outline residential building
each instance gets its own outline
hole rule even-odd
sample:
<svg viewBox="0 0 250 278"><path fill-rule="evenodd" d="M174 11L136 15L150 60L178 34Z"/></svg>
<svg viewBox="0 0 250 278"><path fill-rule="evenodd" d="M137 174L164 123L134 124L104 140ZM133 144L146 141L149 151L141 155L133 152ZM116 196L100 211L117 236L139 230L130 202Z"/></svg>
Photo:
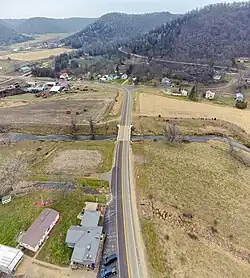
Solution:
<svg viewBox="0 0 250 278"><path fill-rule="evenodd" d="M33 252L37 252L39 248L46 239L52 229L56 224L59 219L59 212L56 211L52 209L46 208L45 208L29 228L24 234L20 240L19 242L21 246Z"/></svg>
<svg viewBox="0 0 250 278"><path fill-rule="evenodd" d="M166 77L162 78L162 82L161 80L162 85L169 87L172 85L170 84L172 84L170 79Z"/></svg>
<svg viewBox="0 0 250 278"><path fill-rule="evenodd" d="M205 98L211 100L215 98L215 93L214 93L209 90L206 92Z"/></svg>
<svg viewBox="0 0 250 278"><path fill-rule="evenodd" d="M0 273L2 272L9 275L12 275L15 271L18 265L21 261L24 255L22 251L18 249L3 245L0 244Z"/></svg>
<svg viewBox="0 0 250 278"><path fill-rule="evenodd" d="M93 227L75 226L71 226L67 233L66 242L69 248L74 248L71 259L71 264L78 264L83 266L90 267L94 268L95 266L98 255L100 248L100 244L103 239L103 232L102 234L103 227L99 226Z"/></svg>
<svg viewBox="0 0 250 278"><path fill-rule="evenodd" d="M67 232L66 241L67 246L74 249L72 254L71 261L71 266L83 266L88 267L94 269L97 262L98 255L101 250L101 244L104 238L103 231L103 227L98 225L101 214L101 211L97 210L99 204L93 203L87 203L83 214L82 212L76 217L82 220L80 226L71 226ZM86 210L86 207L90 207L92 210Z"/></svg>
<svg viewBox="0 0 250 278"><path fill-rule="evenodd" d="M62 87L60 86L53 86L50 90L50 92L60 92L62 89Z"/></svg>
<svg viewBox="0 0 250 278"><path fill-rule="evenodd" d="M88 211L86 210L91 211L97 211L99 206L99 204L94 202L85 202L85 210Z"/></svg>
<svg viewBox="0 0 250 278"><path fill-rule="evenodd" d="M235 100L241 102L245 101L244 100L244 97L242 93L236 93Z"/></svg>
<svg viewBox="0 0 250 278"><path fill-rule="evenodd" d="M99 221L101 214L101 212L99 211L91 211L85 210L85 211L81 219L81 224L79 225L86 227L94 227L98 226Z"/></svg>

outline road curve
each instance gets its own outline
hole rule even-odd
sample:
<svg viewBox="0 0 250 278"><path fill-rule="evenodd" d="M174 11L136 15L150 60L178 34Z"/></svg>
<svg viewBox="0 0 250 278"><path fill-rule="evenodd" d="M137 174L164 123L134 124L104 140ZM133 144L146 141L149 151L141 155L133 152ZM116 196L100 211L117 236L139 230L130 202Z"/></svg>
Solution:
<svg viewBox="0 0 250 278"><path fill-rule="evenodd" d="M129 157L130 153L129 148L130 150L131 121L132 105L131 90L127 89L124 89L125 92L120 125L118 134L116 160L115 165L116 173L115 177L116 183L116 218L117 240L117 250L119 259L118 266L119 274L117 275L121 278L141 278L141 268L137 246L137 239L135 231L134 220L132 205L130 167L130 161Z"/></svg>

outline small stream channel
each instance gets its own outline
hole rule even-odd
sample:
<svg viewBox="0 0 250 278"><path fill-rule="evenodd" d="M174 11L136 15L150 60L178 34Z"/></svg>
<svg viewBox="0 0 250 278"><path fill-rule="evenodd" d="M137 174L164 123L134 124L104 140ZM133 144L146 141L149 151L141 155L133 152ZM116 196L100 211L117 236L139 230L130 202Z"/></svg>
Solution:
<svg viewBox="0 0 250 278"><path fill-rule="evenodd" d="M93 136L81 136L59 135L35 135L20 133L0 133L0 142L2 141L9 140L10 142L30 140L39 141L39 140L50 141L76 141L97 140L97 141L104 140L113 140L117 138L117 135L103 136L98 135L93 137ZM227 138L213 135L207 135L205 136L185 136L181 137L187 142L207 142L210 140L215 140L223 142L227 142ZM145 141L164 140L164 136L132 136L132 142L141 141ZM237 141L232 141L232 145L240 149L250 153L250 148L249 148Z"/></svg>

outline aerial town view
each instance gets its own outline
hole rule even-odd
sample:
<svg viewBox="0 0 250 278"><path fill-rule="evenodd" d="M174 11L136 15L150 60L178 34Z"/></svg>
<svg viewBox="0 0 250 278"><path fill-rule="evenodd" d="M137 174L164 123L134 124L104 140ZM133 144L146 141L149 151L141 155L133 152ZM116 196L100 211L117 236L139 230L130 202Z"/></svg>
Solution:
<svg viewBox="0 0 250 278"><path fill-rule="evenodd" d="M109 278L250 278L250 26L250 2L210 0L176 1L159 0L69 1L3 0L0 16L0 272L0 278Z"/></svg>

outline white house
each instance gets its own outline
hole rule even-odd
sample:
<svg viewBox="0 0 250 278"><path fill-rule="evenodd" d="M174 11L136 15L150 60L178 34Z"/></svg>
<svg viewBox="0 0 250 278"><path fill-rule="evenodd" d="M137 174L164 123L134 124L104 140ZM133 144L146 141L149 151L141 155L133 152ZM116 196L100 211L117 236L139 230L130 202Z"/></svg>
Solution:
<svg viewBox="0 0 250 278"><path fill-rule="evenodd" d="M29 228L24 234L20 240L19 243L21 246L33 252L37 252L40 246L41 246L48 236L53 227L54 227L59 219L59 212L56 211L52 209L46 208L45 208Z"/></svg>
<svg viewBox="0 0 250 278"><path fill-rule="evenodd" d="M181 95L186 97L187 95L188 97L188 91L187 91L183 89L181 91Z"/></svg>
<svg viewBox="0 0 250 278"><path fill-rule="evenodd" d="M242 93L236 93L235 100L238 101L244 101L244 97Z"/></svg>
<svg viewBox="0 0 250 278"><path fill-rule="evenodd" d="M209 90L206 92L205 98L211 100L215 98L215 93L214 93Z"/></svg>
<svg viewBox="0 0 250 278"><path fill-rule="evenodd" d="M2 272L12 277L12 275L15 271L18 265L21 261L22 260L24 255L22 251L18 249L3 245L0 244L0 273Z"/></svg>

